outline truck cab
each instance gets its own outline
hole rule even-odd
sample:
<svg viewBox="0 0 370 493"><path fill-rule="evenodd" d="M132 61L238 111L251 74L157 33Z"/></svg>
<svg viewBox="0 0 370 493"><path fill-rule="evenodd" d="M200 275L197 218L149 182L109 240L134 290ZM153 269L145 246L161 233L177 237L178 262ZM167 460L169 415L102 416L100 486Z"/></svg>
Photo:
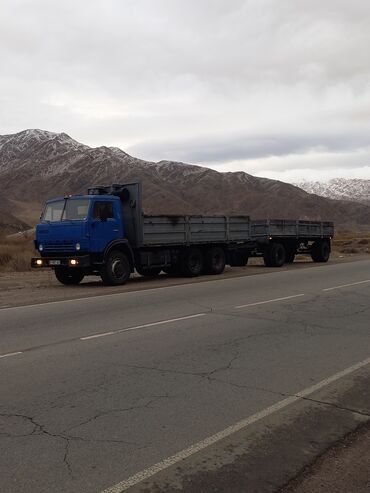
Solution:
<svg viewBox="0 0 370 493"><path fill-rule="evenodd" d="M32 259L32 267L54 267L57 279L66 284L77 284L87 274L99 273L99 264L103 263L108 246L120 243L126 243L121 200L116 195L83 195L67 196L47 201L40 218L40 222L36 227L35 246L41 257Z"/></svg>
<svg viewBox="0 0 370 493"><path fill-rule="evenodd" d="M36 235L35 246L42 256L48 257L62 252L74 255L79 255L89 253L99 253L103 251L108 243L124 236L120 198L112 196L91 196L77 195L51 200L46 202L40 221L36 228Z"/></svg>

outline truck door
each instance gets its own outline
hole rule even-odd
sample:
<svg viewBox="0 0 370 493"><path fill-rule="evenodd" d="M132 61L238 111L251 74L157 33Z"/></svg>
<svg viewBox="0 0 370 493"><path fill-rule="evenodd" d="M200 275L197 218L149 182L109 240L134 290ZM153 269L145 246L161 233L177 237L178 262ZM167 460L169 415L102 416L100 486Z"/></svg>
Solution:
<svg viewBox="0 0 370 493"><path fill-rule="evenodd" d="M90 247L92 252L103 252L106 246L112 241L123 237L123 228L119 201L108 200L104 201L99 200L94 202L93 206L92 215L90 237Z"/></svg>

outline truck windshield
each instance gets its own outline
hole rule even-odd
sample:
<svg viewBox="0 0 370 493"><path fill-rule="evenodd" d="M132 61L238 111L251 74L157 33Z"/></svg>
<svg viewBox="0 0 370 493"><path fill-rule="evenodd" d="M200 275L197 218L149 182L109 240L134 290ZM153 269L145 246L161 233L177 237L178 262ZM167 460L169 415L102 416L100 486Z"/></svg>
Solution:
<svg viewBox="0 0 370 493"><path fill-rule="evenodd" d="M47 203L42 217L42 222L51 222L77 220L83 220L87 219L90 201L89 199L77 199L69 198L64 200Z"/></svg>

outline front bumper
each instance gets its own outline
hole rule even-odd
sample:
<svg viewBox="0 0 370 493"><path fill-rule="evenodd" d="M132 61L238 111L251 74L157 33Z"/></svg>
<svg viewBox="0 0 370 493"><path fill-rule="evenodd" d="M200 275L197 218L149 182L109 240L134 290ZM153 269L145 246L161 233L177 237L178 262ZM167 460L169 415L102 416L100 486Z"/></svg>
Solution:
<svg viewBox="0 0 370 493"><path fill-rule="evenodd" d="M91 265L90 255L83 255L85 256L65 257L35 257L31 259L31 268L52 268L62 266L62 267L79 268L85 268Z"/></svg>

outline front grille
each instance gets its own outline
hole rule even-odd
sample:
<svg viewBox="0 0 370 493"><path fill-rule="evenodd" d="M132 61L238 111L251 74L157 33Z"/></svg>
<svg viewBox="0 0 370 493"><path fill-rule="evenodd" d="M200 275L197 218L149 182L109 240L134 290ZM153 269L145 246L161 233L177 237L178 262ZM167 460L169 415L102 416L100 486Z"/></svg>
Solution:
<svg viewBox="0 0 370 493"><path fill-rule="evenodd" d="M63 252L74 252L75 250L75 244L73 243L49 243L47 244L43 244L43 251L46 252L58 252L56 253Z"/></svg>

